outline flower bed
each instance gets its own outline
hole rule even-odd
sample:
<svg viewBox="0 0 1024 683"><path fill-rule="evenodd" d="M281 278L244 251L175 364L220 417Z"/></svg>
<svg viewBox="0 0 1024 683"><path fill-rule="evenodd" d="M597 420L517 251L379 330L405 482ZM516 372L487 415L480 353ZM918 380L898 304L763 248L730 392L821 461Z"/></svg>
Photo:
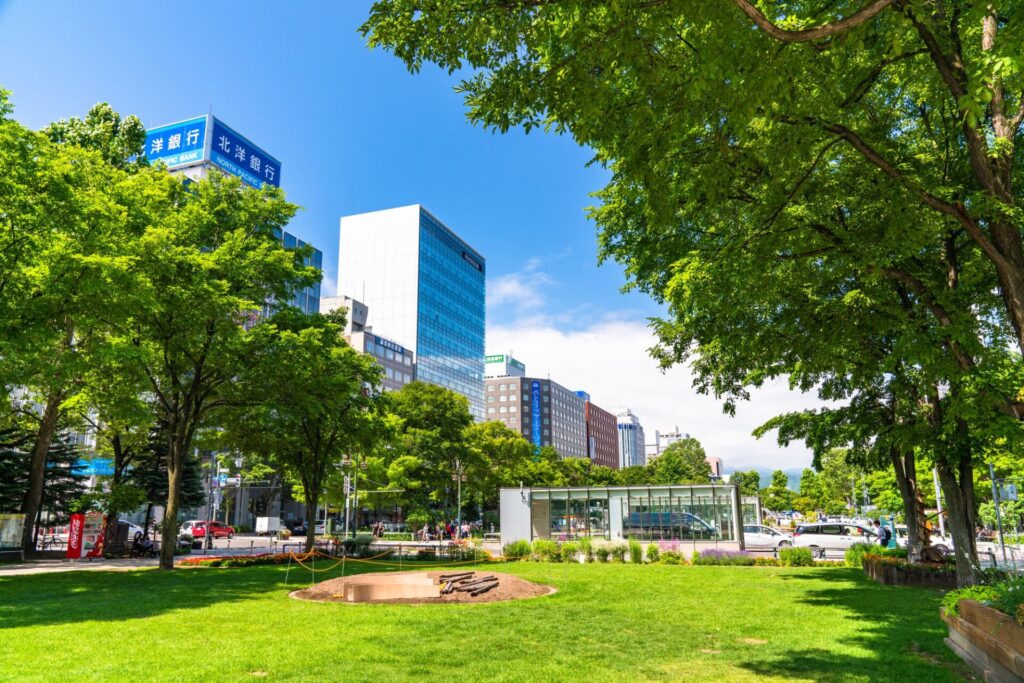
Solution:
<svg viewBox="0 0 1024 683"><path fill-rule="evenodd" d="M948 626L949 634L945 641L949 647L977 673L980 679L994 683L1024 680L1024 628L1008 615L977 601L964 599L958 601L958 613L944 608L941 615Z"/></svg>
<svg viewBox="0 0 1024 683"><path fill-rule="evenodd" d="M900 553L880 550L880 552L868 552L863 555L862 565L866 575L880 584L954 589L957 584L955 566L951 563L912 563Z"/></svg>

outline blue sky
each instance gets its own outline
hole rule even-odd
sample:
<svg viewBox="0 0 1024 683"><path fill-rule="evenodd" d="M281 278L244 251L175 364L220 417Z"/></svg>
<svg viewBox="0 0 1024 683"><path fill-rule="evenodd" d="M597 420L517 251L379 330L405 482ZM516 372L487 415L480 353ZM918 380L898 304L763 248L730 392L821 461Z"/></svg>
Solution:
<svg viewBox="0 0 1024 683"><path fill-rule="evenodd" d="M660 309L645 296L618 292L625 280L617 263L597 267L595 228L584 216L590 193L605 185L607 171L585 165L592 155L568 137L515 131L502 136L468 124L461 97L452 90L458 79L429 66L412 76L393 55L367 49L357 31L372 4L367 0L332 2L47 2L0 0L0 86L12 91L16 119L36 129L57 118L84 114L94 102L108 101L120 112L137 114L148 128L212 111L217 116L281 161L281 183L290 200L304 208L289 229L324 251L325 293L334 293L338 221L341 215L421 202L486 257L488 270L488 351L515 351L533 374L548 375L572 388L585 388L606 407L631 406L651 432L679 425L731 464L753 461L794 467L809 460L803 449L780 450L770 441L753 442L749 430L772 413L755 410L743 420L724 421L714 400L692 396L685 368L662 376L645 352L652 343L645 321ZM794 398L778 386L768 403Z"/></svg>

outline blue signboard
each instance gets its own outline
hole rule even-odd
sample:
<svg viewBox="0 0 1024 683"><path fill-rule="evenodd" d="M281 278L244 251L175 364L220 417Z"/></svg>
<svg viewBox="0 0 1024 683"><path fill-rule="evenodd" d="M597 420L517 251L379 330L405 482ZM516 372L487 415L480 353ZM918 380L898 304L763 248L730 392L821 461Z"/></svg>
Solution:
<svg viewBox="0 0 1024 683"><path fill-rule="evenodd" d="M531 383L532 425L532 439L535 446L541 447L541 419L542 415L541 406L541 387L540 382L535 380Z"/></svg>
<svg viewBox="0 0 1024 683"><path fill-rule="evenodd" d="M74 466L75 473L81 476L112 476L114 472L112 459L106 458L94 458L90 460L81 459L77 460Z"/></svg>
<svg viewBox="0 0 1024 683"><path fill-rule="evenodd" d="M258 189L267 184L280 187L280 163L274 158L217 119L213 117L210 152L210 161L223 170L239 177L248 184Z"/></svg>
<svg viewBox="0 0 1024 683"><path fill-rule="evenodd" d="M207 123L207 117L203 116L164 126L147 131L144 154L150 162L163 162L169 168L175 168L202 162L205 158Z"/></svg>

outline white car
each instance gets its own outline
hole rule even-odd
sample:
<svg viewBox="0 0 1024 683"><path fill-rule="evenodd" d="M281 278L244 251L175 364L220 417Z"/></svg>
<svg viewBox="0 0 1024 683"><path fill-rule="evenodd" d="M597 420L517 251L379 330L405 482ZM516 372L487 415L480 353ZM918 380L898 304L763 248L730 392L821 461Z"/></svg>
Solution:
<svg viewBox="0 0 1024 683"><path fill-rule="evenodd" d="M817 522L802 524L798 526L793 535L793 545L797 547L810 547L815 556L824 558L826 550L844 550L857 543L878 543L878 537L873 531L861 526L847 523Z"/></svg>
<svg viewBox="0 0 1024 683"><path fill-rule="evenodd" d="M761 525L744 525L744 545L748 548L778 548L791 546L793 543L793 539L791 535L780 532L770 527Z"/></svg>
<svg viewBox="0 0 1024 683"><path fill-rule="evenodd" d="M938 534L933 533L930 537L930 545L936 548L945 554L949 554L953 548L953 544L952 537L944 537ZM899 546L906 549L908 543L907 526L902 524L896 524L896 539Z"/></svg>

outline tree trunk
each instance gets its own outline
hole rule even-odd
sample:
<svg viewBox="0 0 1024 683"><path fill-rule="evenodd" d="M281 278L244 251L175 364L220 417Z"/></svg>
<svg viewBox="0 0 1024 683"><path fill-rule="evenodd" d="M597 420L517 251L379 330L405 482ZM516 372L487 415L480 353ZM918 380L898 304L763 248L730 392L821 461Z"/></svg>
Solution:
<svg viewBox="0 0 1024 683"><path fill-rule="evenodd" d="M178 532L178 505L183 457L183 445L177 442L175 430L170 430L171 436L171 442L169 446L167 467L168 475L168 494L161 534L160 568L166 570L172 570L174 563L174 552L176 547Z"/></svg>
<svg viewBox="0 0 1024 683"><path fill-rule="evenodd" d="M897 484L901 494L908 532L908 554L911 561L919 561L923 547L929 545L930 539L924 526L924 509L923 500L917 478L915 457L912 450L902 453L895 446L889 450L896 476Z"/></svg>
<svg viewBox="0 0 1024 683"><path fill-rule="evenodd" d="M152 520L152 514L153 506L152 502L147 502L147 509L144 521L143 530L144 533L147 538L149 537L149 532L150 524Z"/></svg>
<svg viewBox="0 0 1024 683"><path fill-rule="evenodd" d="M64 397L63 390L50 393L46 402L33 448L30 464L29 480L21 511L25 518L22 543L24 552L32 552L35 548L35 533L36 521L39 516L43 494L46 460L60 416L60 407Z"/></svg>
<svg viewBox="0 0 1024 683"><path fill-rule="evenodd" d="M123 479L123 470L125 466L125 452L121 445L120 434L115 434L111 441L114 457L111 490L120 485ZM111 509L108 504L104 545L105 553L116 551L115 542L117 534L120 510Z"/></svg>
<svg viewBox="0 0 1024 683"><path fill-rule="evenodd" d="M306 509L306 520L307 530L305 547L306 553L313 549L315 541L315 529L317 513L317 503L319 491L311 491L309 486L304 485L304 494Z"/></svg>
<svg viewBox="0 0 1024 683"><path fill-rule="evenodd" d="M973 500L973 472L969 462L966 469L969 476L967 480L968 490L964 490L963 481L957 481L957 474L944 459L940 458L936 465L946 503L948 525L953 540L958 586L962 587L978 584L980 577L980 569L976 552ZM964 476L965 468L961 465L959 475Z"/></svg>

